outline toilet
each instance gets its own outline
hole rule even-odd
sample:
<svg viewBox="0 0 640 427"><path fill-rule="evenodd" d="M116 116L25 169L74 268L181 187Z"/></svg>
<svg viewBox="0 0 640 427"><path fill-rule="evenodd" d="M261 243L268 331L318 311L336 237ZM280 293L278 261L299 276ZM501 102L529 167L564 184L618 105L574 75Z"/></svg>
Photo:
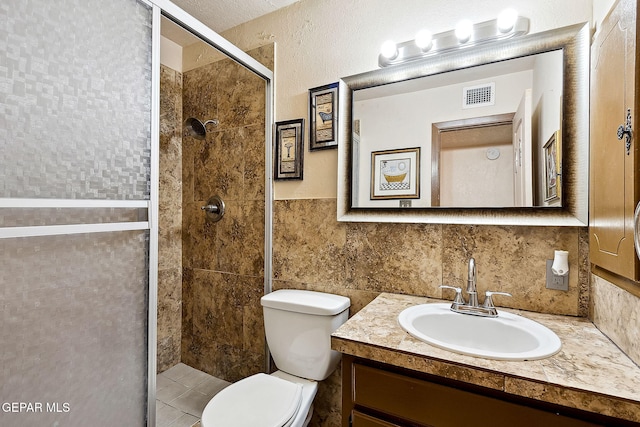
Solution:
<svg viewBox="0 0 640 427"><path fill-rule="evenodd" d="M262 301L266 339L276 366L278 370L270 375L259 373L241 380L225 388L211 399L203 411L201 422L202 427L307 427L313 412L313 400L317 391L317 382L326 379L336 368L341 356L339 352L331 350L329 335L347 320L350 301L347 297L307 290L278 290L263 296Z"/></svg>

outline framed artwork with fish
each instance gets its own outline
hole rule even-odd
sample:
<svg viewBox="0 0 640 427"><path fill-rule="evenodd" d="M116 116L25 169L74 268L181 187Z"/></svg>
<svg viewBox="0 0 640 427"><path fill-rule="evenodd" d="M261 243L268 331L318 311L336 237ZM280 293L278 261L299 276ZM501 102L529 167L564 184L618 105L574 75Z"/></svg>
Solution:
<svg viewBox="0 0 640 427"><path fill-rule="evenodd" d="M309 91L310 107L310 127L309 150L312 151L337 147L337 127L338 105L338 82L310 89Z"/></svg>
<svg viewBox="0 0 640 427"><path fill-rule="evenodd" d="M420 199L420 147L411 148L377 151L371 152L371 191L370 196L371 200L380 199Z"/></svg>
<svg viewBox="0 0 640 427"><path fill-rule="evenodd" d="M297 119L293 120L276 122L275 145L275 150L274 180L303 180L303 161L304 147L303 143L304 127L304 119Z"/></svg>

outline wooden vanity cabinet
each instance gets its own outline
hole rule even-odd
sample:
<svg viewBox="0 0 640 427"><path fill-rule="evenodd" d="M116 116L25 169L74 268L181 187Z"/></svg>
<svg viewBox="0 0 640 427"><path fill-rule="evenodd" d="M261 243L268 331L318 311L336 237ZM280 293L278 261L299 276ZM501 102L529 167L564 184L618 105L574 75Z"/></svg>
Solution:
<svg viewBox="0 0 640 427"><path fill-rule="evenodd" d="M570 427L627 426L631 424L568 408L513 396L509 394L464 383L344 355L342 365L342 388L343 397L342 427L508 427Z"/></svg>

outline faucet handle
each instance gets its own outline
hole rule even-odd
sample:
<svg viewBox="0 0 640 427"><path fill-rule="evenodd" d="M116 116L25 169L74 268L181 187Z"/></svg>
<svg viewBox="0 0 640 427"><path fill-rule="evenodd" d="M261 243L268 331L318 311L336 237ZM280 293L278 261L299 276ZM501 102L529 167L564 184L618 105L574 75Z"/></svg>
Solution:
<svg viewBox="0 0 640 427"><path fill-rule="evenodd" d="M511 293L492 291L486 291L485 294L485 298L483 303L483 307L486 308L490 309L491 308L495 308L492 298L493 295L500 295L512 297Z"/></svg>
<svg viewBox="0 0 640 427"><path fill-rule="evenodd" d="M462 289L459 287L450 286L446 285L440 285L439 288L444 289L450 289L455 291L456 295L453 302L459 304L464 305L465 303L464 299L462 296Z"/></svg>

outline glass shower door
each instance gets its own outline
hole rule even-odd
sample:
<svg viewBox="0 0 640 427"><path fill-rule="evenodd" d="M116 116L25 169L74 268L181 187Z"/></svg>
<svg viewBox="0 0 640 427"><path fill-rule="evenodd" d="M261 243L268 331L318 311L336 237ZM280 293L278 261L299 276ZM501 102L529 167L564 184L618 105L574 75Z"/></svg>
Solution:
<svg viewBox="0 0 640 427"><path fill-rule="evenodd" d="M0 405L0 426L140 426L146 424L149 357L150 257L155 247L150 218L155 199L152 183L152 24L155 13L147 2L132 0L69 0L62 2L43 0L10 0L0 3Z"/></svg>

